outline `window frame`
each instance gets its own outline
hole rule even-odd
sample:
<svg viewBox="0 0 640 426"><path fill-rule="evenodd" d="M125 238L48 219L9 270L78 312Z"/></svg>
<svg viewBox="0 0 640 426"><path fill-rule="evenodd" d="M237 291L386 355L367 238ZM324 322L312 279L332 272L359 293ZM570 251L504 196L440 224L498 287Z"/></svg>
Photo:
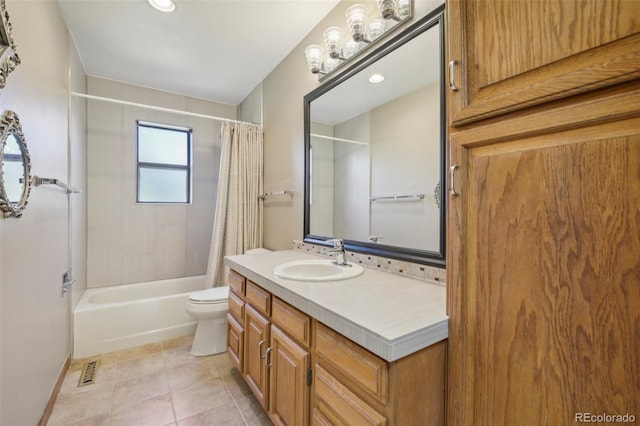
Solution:
<svg viewBox="0 0 640 426"><path fill-rule="evenodd" d="M140 120L136 120L136 204L144 204L183 205L192 203L192 182L193 172L192 168L193 164L192 158L193 130L189 128L150 122ZM183 165L166 163L148 162L140 161L140 127L152 128L169 131L175 131L187 134L187 164ZM187 172L186 187L186 191L187 201L140 201L140 172L141 168L163 170L178 170Z"/></svg>

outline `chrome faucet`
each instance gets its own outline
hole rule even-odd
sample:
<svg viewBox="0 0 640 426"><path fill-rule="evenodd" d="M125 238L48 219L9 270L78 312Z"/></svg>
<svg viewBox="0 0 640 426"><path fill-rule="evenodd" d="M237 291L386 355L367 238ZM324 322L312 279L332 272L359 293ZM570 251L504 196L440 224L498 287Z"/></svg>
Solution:
<svg viewBox="0 0 640 426"><path fill-rule="evenodd" d="M336 253L337 255L335 263L340 266L352 266L346 262L345 254L346 255L344 247L344 241L341 239L330 239L325 242L333 243L333 249L325 249L324 252L327 253Z"/></svg>

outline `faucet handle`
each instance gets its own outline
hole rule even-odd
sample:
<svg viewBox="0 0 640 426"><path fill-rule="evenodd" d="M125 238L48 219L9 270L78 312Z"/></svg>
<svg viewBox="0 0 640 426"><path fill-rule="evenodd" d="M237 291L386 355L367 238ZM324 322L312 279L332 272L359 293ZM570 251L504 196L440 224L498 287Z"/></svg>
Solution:
<svg viewBox="0 0 640 426"><path fill-rule="evenodd" d="M344 248L344 243L343 239L337 238L333 239L329 239L324 242L333 243L334 248L340 250Z"/></svg>

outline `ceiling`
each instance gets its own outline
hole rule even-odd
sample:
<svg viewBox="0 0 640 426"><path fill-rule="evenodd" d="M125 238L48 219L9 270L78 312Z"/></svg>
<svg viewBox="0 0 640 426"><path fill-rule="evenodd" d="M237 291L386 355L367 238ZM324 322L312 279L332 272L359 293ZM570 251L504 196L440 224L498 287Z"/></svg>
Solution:
<svg viewBox="0 0 640 426"><path fill-rule="evenodd" d="M62 16L74 39L86 74L234 105L238 104L254 89L329 12L340 0L175 0L176 7L173 13L163 13L152 8L145 0L57 0Z"/></svg>

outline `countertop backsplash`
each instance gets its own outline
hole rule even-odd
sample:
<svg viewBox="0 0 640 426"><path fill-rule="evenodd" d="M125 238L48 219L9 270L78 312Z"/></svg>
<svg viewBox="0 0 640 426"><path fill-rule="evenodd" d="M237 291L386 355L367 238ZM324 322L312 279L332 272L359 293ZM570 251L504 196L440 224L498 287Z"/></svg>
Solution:
<svg viewBox="0 0 640 426"><path fill-rule="evenodd" d="M428 282L445 286L446 273L445 269L435 267L372 255L368 254L346 251L346 257L348 262L359 264L367 268L387 272L393 274L412 278ZM334 257L324 252L327 247L293 240L293 250L301 251L325 257Z"/></svg>

